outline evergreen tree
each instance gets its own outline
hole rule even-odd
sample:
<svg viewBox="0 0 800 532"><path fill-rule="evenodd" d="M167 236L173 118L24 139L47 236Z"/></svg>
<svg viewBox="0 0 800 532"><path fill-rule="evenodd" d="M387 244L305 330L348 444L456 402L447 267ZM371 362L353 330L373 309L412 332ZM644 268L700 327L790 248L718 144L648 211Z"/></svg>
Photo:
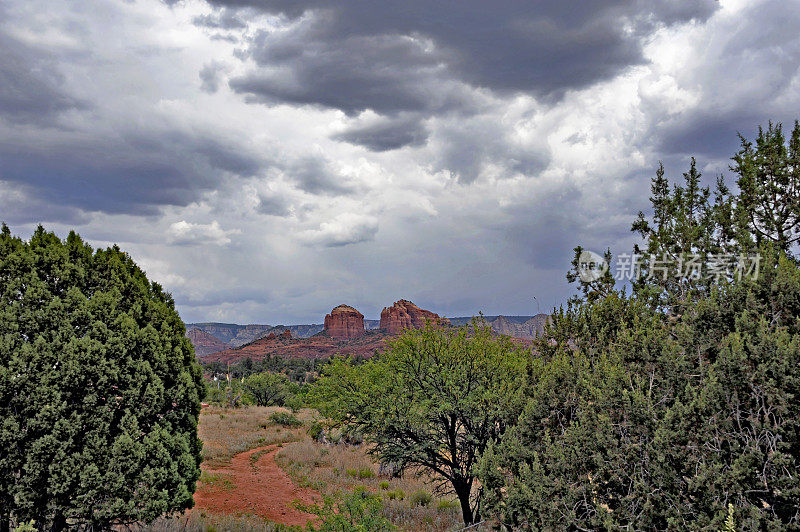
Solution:
<svg viewBox="0 0 800 532"><path fill-rule="evenodd" d="M670 186L660 166L651 184L653 216L640 215L631 228L644 238L644 245L635 247L643 269L629 296L598 279L581 281L582 295L555 313L543 336L536 340L523 410L515 425L484 453L479 472L488 510L508 529L559 530L717 530L735 525L742 530L800 530L800 347L800 268L789 252L798 238L797 176L800 128L797 124L787 145L778 126L759 131L755 147L742 139L743 148L735 158L740 193L733 194L720 177L713 195L701 182L694 159L681 185ZM717 256L751 254L760 257L758 275L738 275L726 270L715 274L687 275L683 268L690 256L704 264ZM567 279L578 280L580 247Z"/></svg>
<svg viewBox="0 0 800 532"><path fill-rule="evenodd" d="M731 503L743 530L800 530L800 404L796 399L800 393L800 270L789 257L767 258L760 279L716 285L703 300L688 306L681 321L672 323L639 299L615 295L557 313L546 335L535 343L537 356L531 364L526 406L514 427L484 455L480 471L487 506L509 529L598 529L715 530L723 527Z"/></svg>
<svg viewBox="0 0 800 532"><path fill-rule="evenodd" d="M738 174L737 184L740 190L739 204L740 218L747 223L755 238L756 243L771 242L784 252L789 252L793 244L800 240L800 124L796 121L788 142L784 136L781 124L769 124L766 130L760 127L754 144L740 135L741 149L733 158L734 164L730 168Z"/></svg>
<svg viewBox="0 0 800 532"><path fill-rule="evenodd" d="M0 531L32 519L38 529L108 529L111 525L152 521L160 515L191 507L201 459L201 445L196 432L203 386L201 373L171 296L145 276L128 255L116 247L94 251L72 231L65 241L39 227L28 242L13 236L5 224L0 235Z"/></svg>

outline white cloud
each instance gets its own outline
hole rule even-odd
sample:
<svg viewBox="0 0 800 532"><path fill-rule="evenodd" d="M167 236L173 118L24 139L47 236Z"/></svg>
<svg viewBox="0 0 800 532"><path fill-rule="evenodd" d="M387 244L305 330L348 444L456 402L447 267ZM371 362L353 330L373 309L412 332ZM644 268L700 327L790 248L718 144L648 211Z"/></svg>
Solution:
<svg viewBox="0 0 800 532"><path fill-rule="evenodd" d="M329 247L339 247L373 240L378 230L378 220L373 216L351 213L342 213L331 220L320 224L318 229L308 230L301 234L302 239L307 243Z"/></svg>
<svg viewBox="0 0 800 532"><path fill-rule="evenodd" d="M230 235L239 234L240 230L223 230L220 225L216 220L209 224L190 223L183 220L170 224L168 232L169 243L176 245L204 245L209 244L221 246L231 243Z"/></svg>

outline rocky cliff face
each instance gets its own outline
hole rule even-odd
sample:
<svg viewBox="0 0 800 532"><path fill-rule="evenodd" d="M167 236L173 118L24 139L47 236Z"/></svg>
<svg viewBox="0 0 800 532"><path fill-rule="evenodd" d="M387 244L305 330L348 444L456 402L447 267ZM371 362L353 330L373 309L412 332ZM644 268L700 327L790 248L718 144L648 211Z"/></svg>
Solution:
<svg viewBox="0 0 800 532"><path fill-rule="evenodd" d="M356 309L347 305L340 305L332 309L331 313L325 316L324 325L324 331L331 337L340 340L347 340L357 338L365 334L364 320L364 316Z"/></svg>
<svg viewBox="0 0 800 532"><path fill-rule="evenodd" d="M539 314L521 323L516 322L503 316L499 316L494 320L490 322L491 328L497 333L516 338L527 339L531 339L535 338L543 332L545 325L550 317L545 314Z"/></svg>
<svg viewBox="0 0 800 532"><path fill-rule="evenodd" d="M194 346L197 356L202 356L224 350L230 349L232 346L205 332L205 331L195 328L191 328L186 333L186 335Z"/></svg>
<svg viewBox="0 0 800 532"><path fill-rule="evenodd" d="M406 329L424 327L427 321L442 325L449 324L449 321L430 311L422 309L408 300L399 300L390 307L384 308L381 313L380 328L392 334L397 334Z"/></svg>

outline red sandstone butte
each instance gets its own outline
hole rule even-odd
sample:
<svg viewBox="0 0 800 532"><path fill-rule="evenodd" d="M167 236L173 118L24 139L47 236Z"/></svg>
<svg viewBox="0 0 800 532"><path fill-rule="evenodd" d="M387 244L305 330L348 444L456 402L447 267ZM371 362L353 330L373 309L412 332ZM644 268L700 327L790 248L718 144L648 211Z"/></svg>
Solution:
<svg viewBox="0 0 800 532"><path fill-rule="evenodd" d="M281 334L280 337L284 339L291 339L292 337L291 332L289 329L285 329Z"/></svg>
<svg viewBox="0 0 800 532"><path fill-rule="evenodd" d="M195 353L200 356L230 349L232 346L220 340L214 336L198 328L191 328L186 332L186 336L190 339L195 348Z"/></svg>
<svg viewBox="0 0 800 532"><path fill-rule="evenodd" d="M324 331L331 337L340 340L347 340L357 338L365 334L364 320L364 316L354 308L347 305L340 305L332 309L331 313L325 316L324 323Z"/></svg>
<svg viewBox="0 0 800 532"><path fill-rule="evenodd" d="M391 306L382 309L379 327L392 334L398 334L406 329L424 327L428 320L435 324L444 325L449 324L449 320L442 318L437 314L421 308L409 301L400 299Z"/></svg>

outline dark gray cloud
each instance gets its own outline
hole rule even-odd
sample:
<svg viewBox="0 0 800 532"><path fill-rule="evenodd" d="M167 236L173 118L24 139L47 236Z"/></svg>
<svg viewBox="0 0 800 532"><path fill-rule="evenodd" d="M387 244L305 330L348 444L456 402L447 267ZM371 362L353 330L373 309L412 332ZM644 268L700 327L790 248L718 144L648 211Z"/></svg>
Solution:
<svg viewBox="0 0 800 532"><path fill-rule="evenodd" d="M332 138L354 144L361 145L372 151L380 152L398 149L408 146L419 146L425 144L428 134L427 130L418 117L390 119L383 119L362 125L352 127Z"/></svg>
<svg viewBox="0 0 800 532"><path fill-rule="evenodd" d="M61 90L63 79L56 67L56 63L43 54L0 32L0 105L0 116L10 121L20 123L43 123L50 122L61 112L69 109L82 107L87 105ZM0 16L4 15L0 9Z"/></svg>
<svg viewBox="0 0 800 532"><path fill-rule="evenodd" d="M274 216L284 217L290 215L290 206L288 201L279 195L270 193L271 194L261 194L258 199L259 201L257 209L258 213Z"/></svg>
<svg viewBox="0 0 800 532"><path fill-rule="evenodd" d="M0 180L24 185L28 190L34 191L39 199L62 206L76 207L86 211L98 211L112 213L151 214L166 205L186 205L198 199L202 192L219 187L221 178L225 173L250 176L260 168L260 162L253 156L231 147L222 141L177 131L154 129L146 132L124 133L117 136L60 134L54 138L47 135L39 135L36 141L26 138L4 138L0 130ZM32 220L41 215L31 212Z"/></svg>
<svg viewBox="0 0 800 532"><path fill-rule="evenodd" d="M311 194L332 195L353 194L355 190L352 185L332 168L330 162L323 157L315 155L301 157L286 164L283 169L288 178L294 182L300 189Z"/></svg>
<svg viewBox="0 0 800 532"><path fill-rule="evenodd" d="M362 0L210 0L213 5L234 8L248 6L268 13L281 14L294 22L286 29L258 32L249 42L249 56L261 67L231 81L231 87L256 101L322 105L337 108L351 114L368 108L385 115L402 111L432 111L458 102L460 96L446 82L463 82L501 92L524 92L543 97L557 96L570 89L581 88L616 75L629 66L642 62L641 37L654 27L695 19L704 20L718 7L714 0L682 3L644 0L586 1L579 4L558 1L538 2L504 1L490 5L478 0L454 3L397 0L375 3Z"/></svg>
<svg viewBox="0 0 800 532"><path fill-rule="evenodd" d="M454 119L440 126L433 138L432 142L438 147L437 156L433 163L434 169L450 172L461 184L468 184L477 180L491 167L504 169L505 177L511 177L518 173L530 176L535 175L547 167L551 159L548 147L540 140L536 139L526 143L521 143L514 141L507 125L490 116L478 116L468 119Z"/></svg>
<svg viewBox="0 0 800 532"><path fill-rule="evenodd" d="M247 285L221 290L210 290L201 294L189 293L179 289L172 292L177 304L182 305L203 307L227 304L239 304L247 302L253 302L266 303L273 299L272 293L268 290L256 288L251 285Z"/></svg>
<svg viewBox="0 0 800 532"><path fill-rule="evenodd" d="M699 159L727 158L733 155L739 146L736 131L752 139L758 124L764 125L771 120L790 124L800 116L800 91L796 90L800 77L800 2L784 2L776 10L773 5L752 3L738 19L719 29L724 34L710 42L701 61L687 57L687 83L699 88L699 100L689 111L675 115L668 111L665 117L657 116L654 127L655 149L663 157L678 155L696 155Z"/></svg>

